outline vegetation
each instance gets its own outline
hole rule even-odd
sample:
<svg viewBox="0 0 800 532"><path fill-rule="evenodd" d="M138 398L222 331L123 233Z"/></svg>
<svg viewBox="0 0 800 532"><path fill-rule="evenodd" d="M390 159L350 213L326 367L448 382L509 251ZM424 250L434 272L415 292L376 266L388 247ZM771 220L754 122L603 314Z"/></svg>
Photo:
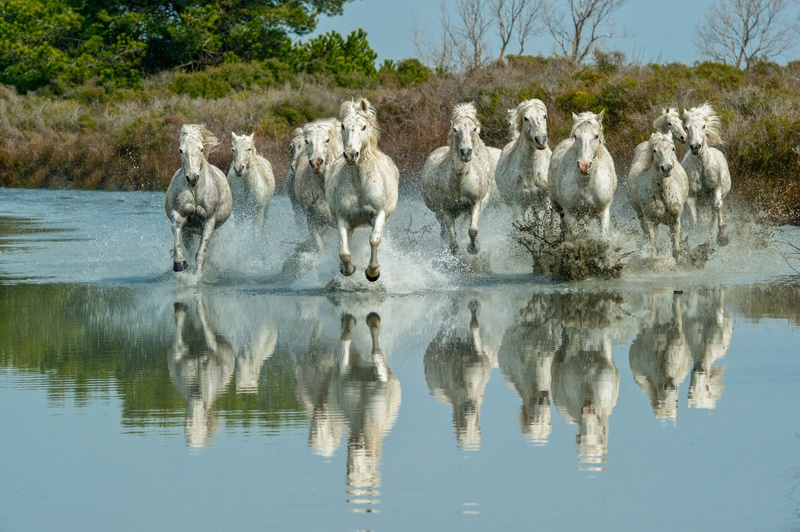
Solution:
<svg viewBox="0 0 800 532"><path fill-rule="evenodd" d="M455 102L475 101L487 144L501 147L509 140L505 111L524 99L539 97L548 107L549 135L553 145L567 136L573 111L606 109L606 140L622 180L626 174L634 146L648 137L652 121L661 106L690 107L709 100L723 120L723 149L731 165L734 199L767 213L774 222L800 224L800 149L796 135L800 128L800 61L783 66L762 61L743 71L720 63L630 65L620 53L596 53L593 65L576 64L566 59L535 56L507 56L506 61L461 74L435 73L414 59L374 66L374 55L361 31L345 37L331 33L298 46L292 63L275 59L222 63L194 72L179 70L150 76L131 86L108 85L95 78L56 93L46 87L24 95L10 87L0 87L0 186L141 190L164 189L179 163L176 151L178 131L182 123L205 122L227 144L231 132L255 132L258 147L272 161L280 181L288 170L288 145L291 129L311 119L337 114L341 100L364 95L376 104L383 133L380 146L398 163L404 181L416 181L427 154L445 142L450 111ZM229 146L225 145L209 158L225 170L230 163ZM686 147L678 146L680 158Z"/></svg>

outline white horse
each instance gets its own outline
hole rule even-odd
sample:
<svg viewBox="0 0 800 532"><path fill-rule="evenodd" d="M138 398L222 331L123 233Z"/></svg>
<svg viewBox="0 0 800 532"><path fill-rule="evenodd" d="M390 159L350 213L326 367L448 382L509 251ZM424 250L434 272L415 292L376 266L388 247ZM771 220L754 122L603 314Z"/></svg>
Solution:
<svg viewBox="0 0 800 532"><path fill-rule="evenodd" d="M275 192L275 180L272 167L269 161L257 152L254 142L254 134L239 136L232 132L232 149L233 159L227 175L234 205L233 209L248 216L254 216L257 228L263 227L267 217L268 205Z"/></svg>
<svg viewBox="0 0 800 532"><path fill-rule="evenodd" d="M479 251L478 236L478 224L484 201L490 188L490 179L483 161L473 156L475 151L485 153L486 149L480 137L480 124L476 115L476 109L472 103L463 103L455 106L452 112L448 137L448 146L440 147L430 154L423 168L422 177L422 194L425 204L435 215L441 226L441 238L448 238L451 251L456 254L458 250L455 227L455 222L462 214L470 215L470 225L469 229L470 243L467 248L468 253L475 254Z"/></svg>
<svg viewBox="0 0 800 532"><path fill-rule="evenodd" d="M343 156L334 162L325 181L326 198L338 230L340 239L341 272L348 277L354 273L348 242L349 234L357 227L369 225L373 228L369 241L371 248L371 258L365 273L368 280L374 282L379 278L380 270L377 254L386 220L394 210L398 199L399 171L393 161L378 149L379 134L375 109L368 100L362 98L357 102L344 102L341 107L340 116L343 138Z"/></svg>
<svg viewBox="0 0 800 532"><path fill-rule="evenodd" d="M721 246L726 246L729 242L726 232L726 225L723 221L722 215L723 199L731 189L731 177L726 159L721 151L708 145L721 143L719 118L709 103L684 111L684 120L688 135L689 150L684 157L682 164L687 174L689 182L689 198L687 202L692 219L695 223L697 219L695 201L700 205L712 205L713 211L711 230L717 229L717 243Z"/></svg>
<svg viewBox="0 0 800 532"><path fill-rule="evenodd" d="M548 193L548 170L552 153L547 144L547 108L539 99L531 99L520 103L515 109L508 111L512 140L503 149L498 161L495 179L502 199L512 208L517 220L520 221L528 207L533 207L535 212L539 210L551 211Z"/></svg>
<svg viewBox="0 0 800 532"><path fill-rule="evenodd" d="M200 274L206 258L206 251L209 241L216 227L221 226L229 217L232 206L231 190L225 176L221 170L208 162L205 156L205 147L211 150L220 144L218 140L204 125L183 125L180 134L180 149L182 166L173 176L167 191L165 201L165 212L171 223L174 237L173 260L173 271L183 271L187 266L181 247L181 234L183 230L192 233L201 233L202 237L196 256L196 272ZM185 244L188 250L189 241L184 234Z"/></svg>
<svg viewBox="0 0 800 532"><path fill-rule="evenodd" d="M660 222L671 227L673 238L673 255L677 260L680 253L680 233L683 208L688 196L688 179L682 166L677 162L672 131L665 134L656 132L652 134L646 151L637 148L626 183L626 193L631 204L636 212L645 235L649 235L654 256L656 251L655 230Z"/></svg>
<svg viewBox="0 0 800 532"><path fill-rule="evenodd" d="M342 154L342 140L339 121L335 118L314 120L302 127L303 150L296 155L293 193L301 210L305 213L312 242L320 250L322 246L322 233L325 227L333 227L334 223L325 193L325 181L333 163Z"/></svg>
<svg viewBox="0 0 800 532"><path fill-rule="evenodd" d="M562 233L566 236L572 236L578 218L586 215L599 216L601 232L606 237L610 223L610 208L617 185L617 179L613 160L604 143L602 123L603 111L596 115L590 112L584 112L579 115L573 114L573 122L570 137L559 144L553 152L548 172L548 189L553 206L562 218Z"/></svg>

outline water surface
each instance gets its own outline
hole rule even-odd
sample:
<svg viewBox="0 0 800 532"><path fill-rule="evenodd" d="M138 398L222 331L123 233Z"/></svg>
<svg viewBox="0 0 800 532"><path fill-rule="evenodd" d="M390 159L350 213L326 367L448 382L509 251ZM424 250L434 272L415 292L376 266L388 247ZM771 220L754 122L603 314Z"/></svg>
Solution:
<svg viewBox="0 0 800 532"><path fill-rule="evenodd" d="M501 209L481 223L482 255L457 261L442 252L432 217L413 196L402 198L382 245L382 280L368 287L360 270L349 280L338 276L335 247L314 256L293 253L304 232L295 226L285 196L274 199L268 236L254 234L243 220L233 220L216 235L204 280L170 272L171 237L160 194L55 192L0 190L0 479L0 530L236 529L365 530L528 528L793 530L800 527L800 417L796 412L800 374L800 290L775 243L765 247L747 226L700 271L628 272L618 281L557 284L531 274L529 262L506 229L510 215ZM359 232L352 251L362 269L367 257L366 232ZM797 238L791 229L774 239ZM618 222L619 235L631 229Z"/></svg>

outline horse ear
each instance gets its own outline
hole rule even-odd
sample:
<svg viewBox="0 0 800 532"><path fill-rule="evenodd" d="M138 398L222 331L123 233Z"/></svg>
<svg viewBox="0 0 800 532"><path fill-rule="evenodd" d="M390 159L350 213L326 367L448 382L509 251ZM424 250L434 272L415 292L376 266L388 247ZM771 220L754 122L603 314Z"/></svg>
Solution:
<svg viewBox="0 0 800 532"><path fill-rule="evenodd" d="M366 114L369 110L369 103L367 99L361 98L359 102L360 109Z"/></svg>
<svg viewBox="0 0 800 532"><path fill-rule="evenodd" d="M605 109L602 109L600 113L596 115L597 122L601 124L602 124L602 120L605 112Z"/></svg>
<svg viewBox="0 0 800 532"><path fill-rule="evenodd" d="M236 141L235 140L237 139L237 135L232 130L231 134L232 136L232 140Z"/></svg>
<svg viewBox="0 0 800 532"><path fill-rule="evenodd" d="M673 136L671 128L667 133L666 135L670 141L673 141Z"/></svg>
<svg viewBox="0 0 800 532"><path fill-rule="evenodd" d="M572 117L573 121L577 121L579 117L578 116L576 113L572 112Z"/></svg>
<svg viewBox="0 0 800 532"><path fill-rule="evenodd" d="M254 130L249 136L248 134L248 139L251 141L255 140L254 139Z"/></svg>

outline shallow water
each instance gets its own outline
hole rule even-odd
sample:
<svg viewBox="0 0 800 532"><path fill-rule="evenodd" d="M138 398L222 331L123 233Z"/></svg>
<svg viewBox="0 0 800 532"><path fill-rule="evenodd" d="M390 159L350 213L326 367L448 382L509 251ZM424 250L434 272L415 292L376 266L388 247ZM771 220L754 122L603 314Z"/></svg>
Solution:
<svg viewBox="0 0 800 532"><path fill-rule="evenodd" d="M391 529L582 528L779 530L800 528L800 420L795 407L800 379L800 288L781 254L780 240L798 241L796 230L785 229L768 246L744 224L728 248L717 250L703 271L627 271L620 280L557 284L531 274L530 260L514 243L506 210L490 211L481 225L481 255L456 261L443 251L431 216L413 195L402 197L381 246L382 280L369 286L362 274L368 256L367 231L357 232L352 254L359 270L351 279L340 278L335 245L317 255L291 255L305 234L295 226L286 197L274 198L268 236L254 234L245 221L233 219L215 235L204 279L171 272L171 236L160 194L0 190L0 479L0 530L237 529ZM618 221L617 234L634 233ZM624 235L622 245L639 246Z"/></svg>

